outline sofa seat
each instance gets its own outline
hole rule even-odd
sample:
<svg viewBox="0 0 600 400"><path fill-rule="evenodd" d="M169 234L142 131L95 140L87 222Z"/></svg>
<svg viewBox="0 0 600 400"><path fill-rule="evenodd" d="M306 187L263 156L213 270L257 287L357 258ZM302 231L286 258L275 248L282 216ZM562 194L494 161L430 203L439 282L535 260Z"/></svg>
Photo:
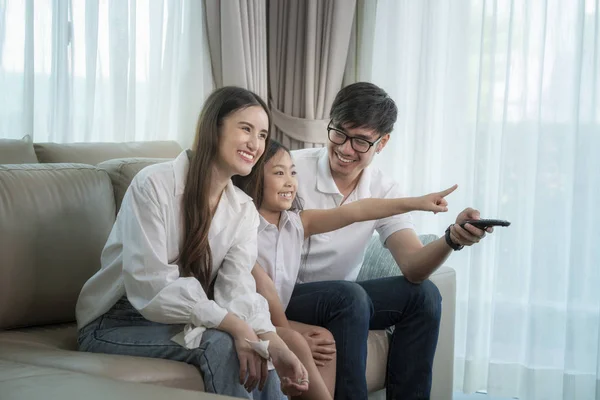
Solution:
<svg viewBox="0 0 600 400"><path fill-rule="evenodd" d="M60 400L84 398L88 400L122 399L133 400L229 400L234 398L193 391L161 387L136 383L115 381L107 378L53 368L43 367L0 359L0 391L2 400L24 400L29 399Z"/></svg>
<svg viewBox="0 0 600 400"><path fill-rule="evenodd" d="M151 383L163 386L200 391L204 390L203 380L198 370L189 364L173 361L149 358L89 353L77 351L76 324L62 324L40 327L6 331L0 332L0 358L15 362L84 373L130 382Z"/></svg>
<svg viewBox="0 0 600 400"><path fill-rule="evenodd" d="M129 382L146 383L191 390L204 391L204 386L201 376L196 368L185 363L160 359L79 352L77 348L76 328L75 324L62 324L0 332L0 358L15 362L90 374ZM367 380L370 392L384 388L385 372L385 362L380 362L387 359L388 341L385 331L372 331L369 336Z"/></svg>

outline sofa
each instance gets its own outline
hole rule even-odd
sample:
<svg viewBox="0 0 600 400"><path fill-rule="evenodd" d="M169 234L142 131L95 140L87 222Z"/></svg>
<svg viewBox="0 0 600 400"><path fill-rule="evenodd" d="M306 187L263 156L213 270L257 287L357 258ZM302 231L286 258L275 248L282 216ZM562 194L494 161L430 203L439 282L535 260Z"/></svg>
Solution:
<svg viewBox="0 0 600 400"><path fill-rule="evenodd" d="M166 360L77 352L75 305L80 289L87 279L99 269L100 254L114 221L124 193L133 176L147 165L173 158L182 150L176 142L99 143L58 144L54 143L35 143L25 140L0 140L0 392L4 398L63 398L74 387L92 387L99 393L105 391L106 396L126 397L151 399L157 397L188 398L190 391L203 391L203 383L198 371L188 364ZM434 366L432 399L448 400L452 398L455 296L455 273L450 267L442 267L431 277L443 296L442 324ZM384 385L389 331L372 331L369 336L367 379L372 399L381 398ZM359 279L394 275L399 273L388 251L373 236ZM216 397L196 393L194 398L211 399ZM423 241L432 240L432 236L422 236ZM164 387L153 389L145 383Z"/></svg>

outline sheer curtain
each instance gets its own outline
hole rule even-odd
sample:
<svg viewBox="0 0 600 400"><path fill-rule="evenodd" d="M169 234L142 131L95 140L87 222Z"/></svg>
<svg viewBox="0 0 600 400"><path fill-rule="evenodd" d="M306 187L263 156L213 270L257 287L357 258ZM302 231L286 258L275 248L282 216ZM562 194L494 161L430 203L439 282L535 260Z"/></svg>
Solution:
<svg viewBox="0 0 600 400"><path fill-rule="evenodd" d="M511 220L511 227L497 230L479 245L454 254L447 263L457 269L457 325L455 361L455 388L469 392L485 390L492 394L530 399L600 399L600 213L597 203L600 193L600 9L598 0L554 0L418 1L380 0L369 4L370 29L362 29L360 56L372 60L358 65L357 77L383 86L397 102L400 115L388 146L375 161L401 182L408 194L424 193L459 183L459 190L449 198L451 212L437 216L417 214L415 219L420 231L441 234L465 206L481 209L482 217L496 217Z"/></svg>
<svg viewBox="0 0 600 400"><path fill-rule="evenodd" d="M116 141L129 141L167 139L177 140L185 146L191 143L198 113L204 99L213 87L212 77L203 17L202 1L188 0L0 0L0 138L18 138L30 134L35 142Z"/></svg>

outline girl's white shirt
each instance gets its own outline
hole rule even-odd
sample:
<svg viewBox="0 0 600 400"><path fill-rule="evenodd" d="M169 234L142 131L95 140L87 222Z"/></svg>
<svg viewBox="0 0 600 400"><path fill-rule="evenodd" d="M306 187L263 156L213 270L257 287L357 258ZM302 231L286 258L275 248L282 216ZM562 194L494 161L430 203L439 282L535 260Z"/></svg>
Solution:
<svg viewBox="0 0 600 400"><path fill-rule="evenodd" d="M278 227L270 223L261 216L258 231L258 255L257 262L267 273L273 281L284 309L289 303L300 269L304 238L304 230L299 211L282 211Z"/></svg>

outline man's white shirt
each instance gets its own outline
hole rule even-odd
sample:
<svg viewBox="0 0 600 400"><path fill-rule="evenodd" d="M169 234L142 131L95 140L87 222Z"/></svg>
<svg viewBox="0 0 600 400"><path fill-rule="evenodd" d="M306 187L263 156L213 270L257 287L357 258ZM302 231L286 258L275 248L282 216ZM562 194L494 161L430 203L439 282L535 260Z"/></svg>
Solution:
<svg viewBox="0 0 600 400"><path fill-rule="evenodd" d="M302 283L329 280L346 280L355 281L360 271L367 246L376 229L383 244L391 234L404 229L415 229L410 214L408 213L373 221L360 222L332 232L311 236L310 248L306 262L299 271L298 282ZM338 189L332 177L326 147L291 151L298 175L298 194L303 201L304 209L328 209L340 206L343 200L343 196ZM364 170L356 187L343 204L367 198L397 198L404 197L397 183L386 178L381 170L368 165Z"/></svg>

